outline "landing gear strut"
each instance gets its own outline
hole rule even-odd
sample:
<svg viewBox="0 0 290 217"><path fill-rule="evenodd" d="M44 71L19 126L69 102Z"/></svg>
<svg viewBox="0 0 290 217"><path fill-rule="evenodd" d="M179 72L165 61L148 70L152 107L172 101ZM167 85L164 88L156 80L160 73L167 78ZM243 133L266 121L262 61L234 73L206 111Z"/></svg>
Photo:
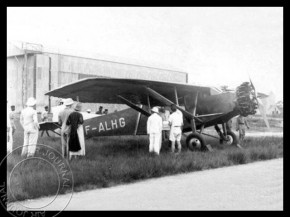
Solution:
<svg viewBox="0 0 290 217"><path fill-rule="evenodd" d="M204 125L201 126L200 133L197 132L195 120L193 117L190 121L192 132L192 133L187 136L186 140L186 144L189 150L193 151L197 150L201 150L203 151L208 150L204 137L201 134L204 128ZM184 97L184 103L186 110L191 112L195 117L196 113L197 103L198 96L198 92L192 96ZM191 100L193 99L193 105L189 106L191 104L187 102Z"/></svg>
<svg viewBox="0 0 290 217"><path fill-rule="evenodd" d="M217 132L220 137L220 144L235 145L239 144L238 143L238 140L236 135L233 131L229 130L228 131L225 123L223 125L223 129L224 133L222 133L222 132L218 126L219 125L215 125L215 128Z"/></svg>
<svg viewBox="0 0 290 217"><path fill-rule="evenodd" d="M227 134L226 138L228 140L224 142L226 143L224 144L231 145L236 145L238 144L238 140L236 135L233 131L228 131Z"/></svg>

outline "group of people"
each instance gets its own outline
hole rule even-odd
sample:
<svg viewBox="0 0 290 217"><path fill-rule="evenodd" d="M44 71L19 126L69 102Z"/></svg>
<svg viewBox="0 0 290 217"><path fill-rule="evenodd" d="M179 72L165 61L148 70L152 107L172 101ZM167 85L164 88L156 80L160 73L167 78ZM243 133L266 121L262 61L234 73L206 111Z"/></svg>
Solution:
<svg viewBox="0 0 290 217"><path fill-rule="evenodd" d="M95 114L105 115L108 114L108 109L105 109L103 112L103 107L101 106L100 105L99 109ZM92 110L90 109L85 110L87 111L87 113L91 114Z"/></svg>
<svg viewBox="0 0 290 217"><path fill-rule="evenodd" d="M73 156L85 156L85 143L83 127L82 128L83 121L83 117L80 112L82 107L81 103L76 103L73 109L74 101L70 98L64 101L65 109L59 113L58 121L61 126L61 135L62 155L70 160L71 160ZM37 113L36 109L35 111L36 100L32 97L27 100L26 107L21 111L20 116L20 123L24 130L24 139L22 151L20 156L26 157L30 157L34 156L36 149L38 137L39 129L40 127L38 122ZM14 121L15 117L15 106L11 106L11 111L7 117L7 146L8 152L12 152L13 144L13 135L16 129ZM48 106L45 106L45 110L41 114L41 121L45 123L48 119ZM7 103L8 106L8 100Z"/></svg>
<svg viewBox="0 0 290 217"><path fill-rule="evenodd" d="M161 150L162 140L169 139L171 142L171 152L175 154L175 143L177 143L177 154L181 153L181 140L183 125L183 115L181 111L177 109L177 105L173 104L171 106L171 113L163 108L155 107L152 108L152 113L147 121L147 133L149 136L149 152L159 155ZM82 108L81 103L76 103L73 109L74 101L70 98L64 101L65 108L58 114L58 122L61 127L61 138L62 156L71 160L73 156L85 156L85 143L83 127L83 117L80 112ZM28 106L20 112L20 123L24 130L24 142L21 156L34 156L37 144L39 129L39 125L37 116L37 112L34 108L36 100L32 97L27 100L26 106ZM12 152L13 136L16 129L15 122L15 106L11 106L11 111L7 117L7 128L8 148L8 152ZM236 129L239 133L240 143L243 143L245 136L245 131L246 127L249 129L248 123L244 117L240 115L237 119ZM44 106L45 110L41 114L41 121L46 122L48 119L48 106ZM98 112L102 112L103 107L101 105Z"/></svg>
<svg viewBox="0 0 290 217"><path fill-rule="evenodd" d="M176 105L172 103L171 108L172 113L168 116L169 112L168 110L164 110L164 108L154 107L151 109L152 113L147 121L147 133L149 136L149 152L159 155L161 150L162 140L168 139L167 133L169 130L169 139L171 142L171 152L175 154L175 143L177 143L177 154L181 153L181 140L183 125L183 115L181 111L177 109ZM236 131L239 131L239 143L243 146L245 135L246 126L249 129L248 123L244 116L239 115L237 119L236 126ZM231 126L232 120L230 120L227 124L228 127ZM167 120L168 122L168 126L166 126Z"/></svg>
<svg viewBox="0 0 290 217"><path fill-rule="evenodd" d="M85 154L85 143L83 127L83 122L84 122L82 114L80 112L82 108L82 107L81 103L77 103L74 108L74 110L72 107L74 103L74 101L70 98L65 100L64 104L65 106L64 110L59 113L58 118L58 122L61 127L61 135L62 153L63 157L68 158L70 161L74 155L74 157L80 156L84 156Z"/></svg>
<svg viewBox="0 0 290 217"><path fill-rule="evenodd" d="M99 106L99 110L94 114L104 115L108 114L108 109L105 109L103 112L103 106Z"/></svg>
<svg viewBox="0 0 290 217"><path fill-rule="evenodd" d="M168 116L168 109L167 112L163 108L162 110L157 107L153 107L151 111L152 111L152 113L148 119L147 122L147 133L149 136L149 152L158 155L160 154L161 147L162 143L162 139L166 138L166 134L162 136L162 130L168 130L163 128L163 123L168 121L169 130L169 139L171 142L171 152L175 154L175 143L177 143L177 153L178 155L181 151L181 140L183 124L183 115L181 111L177 109L176 105L172 103L171 108L172 113ZM168 117L168 120L165 119Z"/></svg>

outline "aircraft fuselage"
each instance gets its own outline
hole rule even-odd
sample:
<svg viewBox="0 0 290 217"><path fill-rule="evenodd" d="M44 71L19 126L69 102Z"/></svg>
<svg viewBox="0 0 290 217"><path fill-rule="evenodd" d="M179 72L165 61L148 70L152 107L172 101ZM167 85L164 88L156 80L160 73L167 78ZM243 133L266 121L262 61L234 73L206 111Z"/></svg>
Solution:
<svg viewBox="0 0 290 217"><path fill-rule="evenodd" d="M124 110L117 112L92 118L85 120L83 125L84 129L85 137L87 138L101 136L124 135L129 135L146 134L145 128L140 123L141 118L141 114L133 109L129 108ZM142 122L144 122L144 118L142 118ZM146 122L145 125L146 127Z"/></svg>

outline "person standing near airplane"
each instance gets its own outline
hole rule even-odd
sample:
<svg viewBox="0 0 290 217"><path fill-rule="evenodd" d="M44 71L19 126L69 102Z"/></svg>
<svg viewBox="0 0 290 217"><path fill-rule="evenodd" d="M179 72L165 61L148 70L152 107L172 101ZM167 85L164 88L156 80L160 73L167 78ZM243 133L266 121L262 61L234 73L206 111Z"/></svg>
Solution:
<svg viewBox="0 0 290 217"><path fill-rule="evenodd" d="M64 103L63 99L60 99L58 105L60 106L64 104Z"/></svg>
<svg viewBox="0 0 290 217"><path fill-rule="evenodd" d="M47 122L48 120L48 106L43 107L46 109L41 113L41 121L43 122Z"/></svg>
<svg viewBox="0 0 290 217"><path fill-rule="evenodd" d="M103 110L102 112L103 108L101 105L99 108L99 111L96 112L96 114L101 114L99 115L103 114Z"/></svg>
<svg viewBox="0 0 290 217"><path fill-rule="evenodd" d="M180 144L182 134L183 120L183 114L177 108L175 104L172 104L171 107L172 112L173 112L169 117L170 132L169 139L171 142L171 150L173 154L175 151L175 141L177 142L178 148L178 155L181 151L181 142Z"/></svg>
<svg viewBox="0 0 290 217"><path fill-rule="evenodd" d="M12 130L12 134L13 136L16 130L15 120L16 116L15 111L15 107L13 104L11 107L11 111L9 115L11 126Z"/></svg>
<svg viewBox="0 0 290 217"><path fill-rule="evenodd" d="M167 142L169 138L169 134L170 128L168 120L170 115L169 111L167 109L166 111L164 107L163 107L159 109L161 118L162 118L163 123L162 132L162 141L166 141Z"/></svg>
<svg viewBox="0 0 290 217"><path fill-rule="evenodd" d="M68 141L69 157L70 161L72 156L84 156L85 154L85 141L84 136L83 125L84 119L83 121L83 116L80 112L82 107L80 102L75 107L75 111L70 114L67 120L66 125L70 127L70 130L68 136Z"/></svg>
<svg viewBox="0 0 290 217"><path fill-rule="evenodd" d="M39 127L37 115L37 111L32 107L36 105L36 100L32 97L27 100L26 106L27 104L27 107L21 111L20 120L21 125L24 129L24 142L22 151L21 156L28 156L26 157L34 156L36 149L37 141L38 137Z"/></svg>
<svg viewBox="0 0 290 217"><path fill-rule="evenodd" d="M226 122L226 130L228 131L232 131L232 125L233 123L231 118L230 120Z"/></svg>
<svg viewBox="0 0 290 217"><path fill-rule="evenodd" d="M240 115L239 115L237 119L236 126L236 131L239 131L239 140L242 146L243 141L244 142L246 127L249 129L249 127L247 121L244 116Z"/></svg>
<svg viewBox="0 0 290 217"><path fill-rule="evenodd" d="M41 116L41 122L48 122L49 121L48 114L48 106L45 106L44 109L46 110L42 111ZM48 130L45 130L45 131L47 135L48 137L49 135ZM41 135L42 136L44 132L44 130Z"/></svg>
<svg viewBox="0 0 290 217"><path fill-rule="evenodd" d="M12 128L11 127L11 120L8 114L7 115L7 152L10 153L12 152L13 146ZM8 101L7 102L7 112L9 112Z"/></svg>
<svg viewBox="0 0 290 217"><path fill-rule="evenodd" d="M153 114L151 114L147 121L147 134L149 134L149 151L150 153L153 152L159 155L161 147L162 128L162 119L160 115L158 114L159 110L158 107L153 107L152 110Z"/></svg>
<svg viewBox="0 0 290 217"><path fill-rule="evenodd" d="M67 136L68 138L69 128L66 124L67 120L69 116L73 111L72 106L74 103L74 101L70 98L69 98L65 100L64 105L66 106L64 110L59 113L58 118L58 122L60 126L61 124L61 137L62 153L63 157L68 157Z"/></svg>
<svg viewBox="0 0 290 217"><path fill-rule="evenodd" d="M105 115L109 114L108 113L108 109L105 109L103 113Z"/></svg>

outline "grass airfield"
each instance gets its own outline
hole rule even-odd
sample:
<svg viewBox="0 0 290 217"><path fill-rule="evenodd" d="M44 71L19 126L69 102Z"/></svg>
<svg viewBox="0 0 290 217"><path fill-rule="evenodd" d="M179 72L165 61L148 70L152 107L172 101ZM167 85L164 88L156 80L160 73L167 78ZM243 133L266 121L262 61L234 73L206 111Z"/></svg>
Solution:
<svg viewBox="0 0 290 217"><path fill-rule="evenodd" d="M182 153L178 155L171 154L169 145L164 141L159 157L153 156L148 153L148 136L114 136L112 137L102 137L86 140L86 157L79 159L75 159L70 162L74 180L74 192L98 188L104 188L151 178L190 172L235 165L283 157L283 137L264 136L262 137L247 137L242 149L221 144L215 139L210 137L206 137L206 143L211 145L214 151L212 152L193 152L187 149L185 143L185 137L182 141ZM21 167L22 171L17 174L17 186L9 186L13 191L13 196L8 193L8 202L18 201L52 195L56 194L58 187L57 179L53 170L44 163L32 162L24 167ZM44 133L44 137L39 137L38 143L47 145L61 152L60 137L47 137ZM258 117L248 118L251 129L246 132L265 132L270 131L264 127L261 118L257 116ZM7 174L9 175L17 163L22 159L20 155L22 149L18 149L12 156L7 159ZM21 147L23 142L23 133L22 128L17 120L17 130L14 136L14 143L13 148ZM278 132L283 132L279 120L274 119L270 119L271 131ZM216 136L212 128L208 128L205 132ZM59 194L67 193L60 191Z"/></svg>

